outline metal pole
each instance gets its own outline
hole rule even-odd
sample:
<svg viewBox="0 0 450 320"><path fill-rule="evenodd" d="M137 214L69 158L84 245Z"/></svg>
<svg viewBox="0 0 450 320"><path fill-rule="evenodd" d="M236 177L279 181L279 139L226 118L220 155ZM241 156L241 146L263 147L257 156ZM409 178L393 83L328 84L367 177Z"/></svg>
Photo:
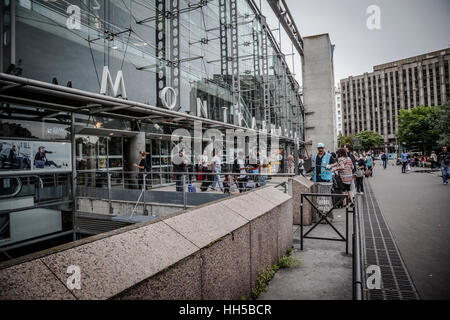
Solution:
<svg viewBox="0 0 450 320"><path fill-rule="evenodd" d="M301 195L300 210L300 243L301 244L300 248L303 252L303 194Z"/></svg>
<svg viewBox="0 0 450 320"><path fill-rule="evenodd" d="M185 175L183 174L181 178L182 179L182 183L183 199L183 206L185 210L187 207L187 197L185 187Z"/></svg>
<svg viewBox="0 0 450 320"><path fill-rule="evenodd" d="M346 207L346 254L348 254L348 249L349 245L348 243L349 239L348 234L349 233L348 230L349 229L348 216L349 211L348 209L348 205ZM347 204L348 204L349 198L347 194Z"/></svg>
<svg viewBox="0 0 450 320"><path fill-rule="evenodd" d="M109 209L109 213L112 214L113 212L112 204L111 199L111 174L109 173L107 173L108 185L108 197Z"/></svg>
<svg viewBox="0 0 450 320"><path fill-rule="evenodd" d="M76 208L76 192L77 182L78 176L77 178L76 163L76 150L75 127L75 114L73 111L71 114L71 141L72 163L72 201L73 199L72 208L72 223L73 237L73 241L77 240L76 239L76 222L75 218Z"/></svg>
<svg viewBox="0 0 450 320"><path fill-rule="evenodd" d="M146 207L146 178L147 174L145 173L143 173L143 191L142 189L143 195L143 214L144 216L148 216L148 211Z"/></svg>
<svg viewBox="0 0 450 320"><path fill-rule="evenodd" d="M354 275L353 290L353 300L364 300L363 293L362 272L361 257L361 238L359 218L359 210L357 202L355 202L354 212L353 217L353 231L354 235L353 236L354 240L353 247L354 248L353 255L353 271Z"/></svg>

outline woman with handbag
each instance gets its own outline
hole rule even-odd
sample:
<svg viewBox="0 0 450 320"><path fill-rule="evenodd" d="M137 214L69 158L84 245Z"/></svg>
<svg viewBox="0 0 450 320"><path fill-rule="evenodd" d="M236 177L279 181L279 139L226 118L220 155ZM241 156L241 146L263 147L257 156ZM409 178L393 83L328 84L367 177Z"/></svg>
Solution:
<svg viewBox="0 0 450 320"><path fill-rule="evenodd" d="M352 206L354 205L353 200L353 195L351 190L351 186L353 179L353 167L354 169L353 163L346 150L342 148L337 150L338 163L337 170L342 181L342 187L343 193L348 195Z"/></svg>
<svg viewBox="0 0 450 320"><path fill-rule="evenodd" d="M355 172L356 178L356 185L357 193L360 194L364 194L364 190L363 183L364 173L366 169L366 161L365 163L364 159L360 158L359 155L355 154L357 168L356 169L356 174Z"/></svg>

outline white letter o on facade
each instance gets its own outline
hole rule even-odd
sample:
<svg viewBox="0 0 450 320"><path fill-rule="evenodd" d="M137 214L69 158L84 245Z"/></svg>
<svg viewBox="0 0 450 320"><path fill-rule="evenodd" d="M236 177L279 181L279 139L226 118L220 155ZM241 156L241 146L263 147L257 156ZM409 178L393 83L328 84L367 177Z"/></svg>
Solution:
<svg viewBox="0 0 450 320"><path fill-rule="evenodd" d="M161 100L162 105L166 108L171 110L175 108L177 100L177 95L175 90L171 87L164 87L160 92L159 96ZM167 102L166 98L166 94L169 90L170 91L172 95L172 101L170 105Z"/></svg>

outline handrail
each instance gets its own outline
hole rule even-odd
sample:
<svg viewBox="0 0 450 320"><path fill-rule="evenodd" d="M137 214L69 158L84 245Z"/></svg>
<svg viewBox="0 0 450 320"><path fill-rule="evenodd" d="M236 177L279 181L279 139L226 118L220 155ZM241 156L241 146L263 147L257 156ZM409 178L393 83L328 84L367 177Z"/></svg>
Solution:
<svg viewBox="0 0 450 320"><path fill-rule="evenodd" d="M287 193L287 181L284 181L274 186L274 188L283 187L284 187L284 193Z"/></svg>
<svg viewBox="0 0 450 320"><path fill-rule="evenodd" d="M7 198L12 198L19 194L21 192L22 188L22 180L17 177L6 178L8 179L15 179L17 182L17 186L13 192L9 194L0 195L0 199Z"/></svg>
<svg viewBox="0 0 450 320"><path fill-rule="evenodd" d="M356 198L353 215L353 252L352 256L353 260L353 300L364 300L363 293L362 265L361 241L360 220L359 216L358 201Z"/></svg>
<svg viewBox="0 0 450 320"><path fill-rule="evenodd" d="M114 173L135 174L139 173L148 175L153 174L159 174L182 175L210 175L214 176L218 174L222 176L227 175L238 175L257 176L261 176L284 177L293 177L297 175L291 173L253 173L245 172L247 173L231 172L223 172L217 173L213 172L191 171L180 172L172 171L124 171L120 170L116 171L111 171L110 169L110 174ZM84 173L88 174L89 173L98 173L107 174L107 171L97 170L77 170L77 174Z"/></svg>

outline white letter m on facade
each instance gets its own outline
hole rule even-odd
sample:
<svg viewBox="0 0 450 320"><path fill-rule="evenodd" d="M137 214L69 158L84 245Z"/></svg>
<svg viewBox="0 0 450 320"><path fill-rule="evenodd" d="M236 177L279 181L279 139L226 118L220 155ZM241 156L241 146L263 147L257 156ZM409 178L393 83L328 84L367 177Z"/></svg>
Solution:
<svg viewBox="0 0 450 320"><path fill-rule="evenodd" d="M113 83L111 75L108 66L104 66L103 71L101 85L100 93L106 95L107 93L107 88L109 87L111 91L111 96L115 97L119 96L119 91L120 89L121 97L125 99L127 98L123 75L122 70L119 70L116 76L115 82Z"/></svg>

